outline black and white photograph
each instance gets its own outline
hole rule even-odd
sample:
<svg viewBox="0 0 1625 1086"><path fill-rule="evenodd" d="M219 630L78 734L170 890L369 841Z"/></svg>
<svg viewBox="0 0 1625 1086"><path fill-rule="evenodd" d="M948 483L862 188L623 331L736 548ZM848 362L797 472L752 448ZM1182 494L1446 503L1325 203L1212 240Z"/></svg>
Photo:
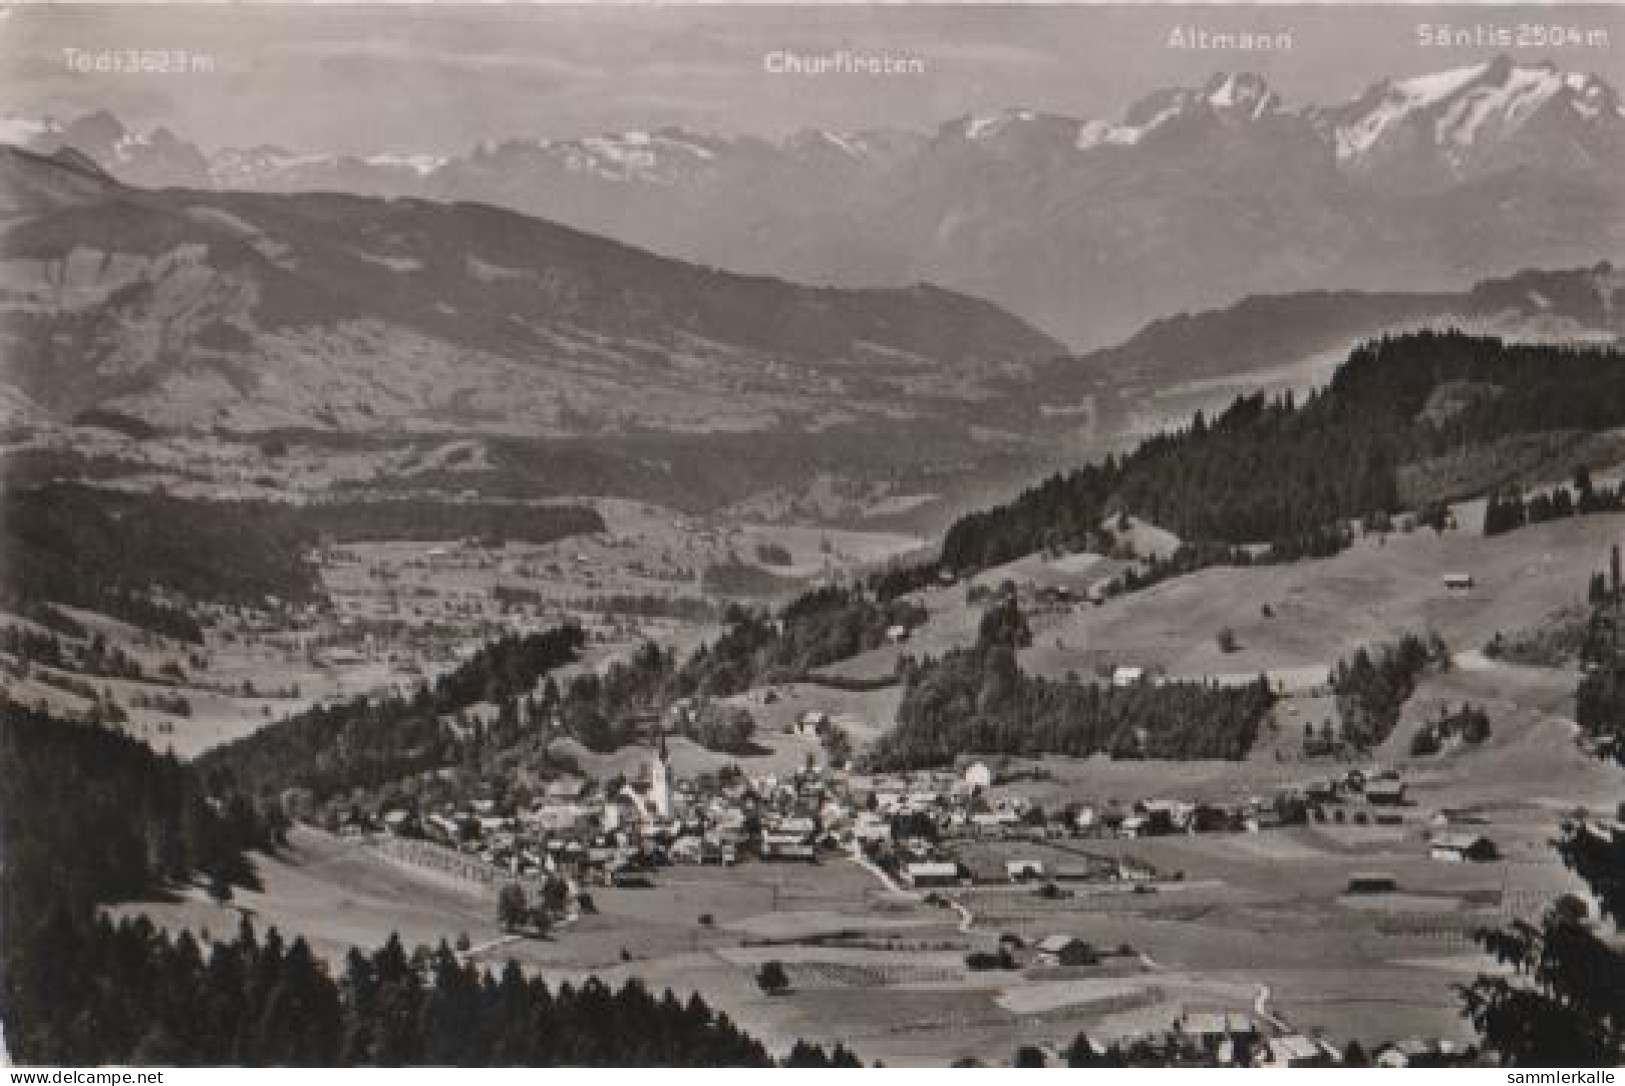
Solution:
<svg viewBox="0 0 1625 1086"><path fill-rule="evenodd" d="M555 1068L596 1083L607 1068L1112 1069L1478 1069L1483 1082L1610 1083L1625 1050L1625 5L1566 3L248 3L0 4L0 1061L10 1082L154 1086L190 1068Z"/></svg>

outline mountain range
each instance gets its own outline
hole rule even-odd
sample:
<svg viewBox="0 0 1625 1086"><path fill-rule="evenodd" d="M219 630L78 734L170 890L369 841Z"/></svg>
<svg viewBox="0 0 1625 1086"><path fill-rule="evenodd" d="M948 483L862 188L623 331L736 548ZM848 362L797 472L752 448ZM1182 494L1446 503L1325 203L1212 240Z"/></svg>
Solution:
<svg viewBox="0 0 1625 1086"><path fill-rule="evenodd" d="M1009 366L1059 356L1063 346L990 303L926 285L863 291L812 287L682 263L576 230L487 205L321 193L273 194L130 188L71 148L48 157L0 148L0 326L10 382L43 418L69 419L89 409L116 410L161 428L217 427L239 432L286 428L402 433L445 430L554 434L591 432L757 430L784 425L829 426L868 414L913 416L976 399L978 384Z"/></svg>
<svg viewBox="0 0 1625 1086"><path fill-rule="evenodd" d="M289 470L324 480L330 458L359 486L530 498L598 494L759 516L789 515L929 530L1043 472L1089 459L1244 392L1301 390L1322 383L1353 343L1397 329L1450 324L1537 338L1616 340L1625 329L1625 276L1606 264L1558 271L1531 270L1446 293L1310 291L1248 297L1224 308L1159 317L1122 343L1078 356L994 304L935 287L841 290L715 271L488 205L322 193L267 194L124 187L84 154L67 147L48 157L0 148L0 412L13 439L0 470L45 478L181 469L177 483L238 490L258 449L302 448Z"/></svg>
<svg viewBox="0 0 1625 1086"><path fill-rule="evenodd" d="M70 146L132 186L276 192L319 191L492 203L676 258L747 273L857 288L929 281L992 300L1076 348L1114 343L1156 316L1229 304L1246 295L1330 287L1432 292L1525 266L1586 265L1614 254L1625 239L1625 111L1615 90L1599 77L1500 58L1450 71L1378 82L1348 102L1292 108L1257 74L1218 74L1200 86L1155 91L1111 119L1079 119L1019 108L954 118L932 131L799 132L777 140L659 129L554 140L517 139L478 146L465 155L331 155L264 146L206 152L165 128L134 134L108 112L64 122L14 118L0 122L0 141L47 153Z"/></svg>

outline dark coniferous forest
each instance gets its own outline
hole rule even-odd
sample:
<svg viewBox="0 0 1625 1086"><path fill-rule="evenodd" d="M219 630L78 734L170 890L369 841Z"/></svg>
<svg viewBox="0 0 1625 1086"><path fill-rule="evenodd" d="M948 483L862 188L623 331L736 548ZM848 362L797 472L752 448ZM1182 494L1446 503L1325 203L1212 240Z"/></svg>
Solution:
<svg viewBox="0 0 1625 1086"><path fill-rule="evenodd" d="M13 607L51 601L97 610L160 633L198 644L203 633L188 603L263 606L274 600L297 604L321 601L322 589L307 552L318 545L382 539L454 540L472 537L488 542L510 539L541 543L605 528L595 510L575 506L409 499L297 505L264 501L206 501L61 483L9 489L0 498L0 549L9 564L0 599Z"/></svg>
<svg viewBox="0 0 1625 1086"><path fill-rule="evenodd" d="M1193 552L1178 566L1244 560L1235 545L1267 544L1262 560L1333 554L1347 544L1347 521L1402 511L1401 469L1443 454L1475 451L1489 457L1495 443L1519 435L1562 432L1596 433L1625 423L1625 356L1612 349L1515 344L1457 333L1424 332L1379 339L1354 350L1326 387L1299 403L1291 397L1242 396L1215 419L1199 414L1184 428L1150 438L1131 453L1047 479L1005 505L963 517L946 532L940 564L958 573L981 569L1044 549L1077 550L1099 545L1105 519L1124 511L1175 532ZM1428 503L1467 495L1429 494Z"/></svg>
<svg viewBox="0 0 1625 1086"><path fill-rule="evenodd" d="M1436 635L1425 638L1407 634L1396 643L1374 650L1358 649L1350 659L1338 662L1331 675L1331 687L1338 697L1344 737L1356 749L1369 750L1380 744L1391 734L1399 719L1403 707L1428 667L1448 667L1448 649Z"/></svg>
<svg viewBox="0 0 1625 1086"><path fill-rule="evenodd" d="M881 644L892 626L915 626L925 618L919 606L903 600L880 602L863 589L834 587L810 591L777 614L735 606L724 615L724 632L682 660L652 644L598 672L583 672L561 687L551 682L538 693L538 684L549 673L575 660L585 641L580 628L569 624L549 631L494 640L452 671L406 697L359 697L308 710L206 753L198 762L204 771L265 799L288 787L307 788L319 801L354 788L377 787L423 771L461 763L472 749L504 750L526 741L545 743L553 723L592 750L607 751L642 740L647 717L679 697L726 697L765 681L783 681ZM495 724L460 737L441 719L482 702L500 706ZM530 711L522 718L515 703L523 696Z"/></svg>
<svg viewBox="0 0 1625 1086"><path fill-rule="evenodd" d="M102 904L168 892L186 883L206 883L215 897L255 882L253 852L278 848L283 826L239 797L206 794L194 770L127 737L95 726L60 721L9 702L0 702L0 908L0 1011L11 1056L23 1064L245 1065L637 1065L772 1066L771 1054L701 1000L652 994L634 979L615 990L596 980L553 988L509 966L496 974L460 960L447 946L409 952L395 937L370 955L353 950L337 975L301 938L285 939L272 928L260 934L245 920L234 938L206 945L188 933L166 934L142 918L114 921L98 910ZM798 1066L856 1065L846 1049L798 1043L790 1057Z"/></svg>
<svg viewBox="0 0 1625 1086"><path fill-rule="evenodd" d="M997 601L984 614L976 646L910 667L895 727L880 738L868 757L878 769L897 770L949 764L961 753L1085 756L1103 752L1119 758L1240 759L1248 752L1274 699L1265 680L1235 687L1207 683L1139 681L1125 686L1036 678L1020 671L1015 653L1031 636L1013 598Z"/></svg>
<svg viewBox="0 0 1625 1086"><path fill-rule="evenodd" d="M459 740L440 718L482 701L505 702L531 691L546 674L574 660L586 640L579 626L568 624L545 631L505 637L489 643L457 668L406 697L360 697L313 708L206 753L197 764L211 780L230 782L257 796L271 798L282 788L303 787L320 799L358 787L376 786L457 761Z"/></svg>

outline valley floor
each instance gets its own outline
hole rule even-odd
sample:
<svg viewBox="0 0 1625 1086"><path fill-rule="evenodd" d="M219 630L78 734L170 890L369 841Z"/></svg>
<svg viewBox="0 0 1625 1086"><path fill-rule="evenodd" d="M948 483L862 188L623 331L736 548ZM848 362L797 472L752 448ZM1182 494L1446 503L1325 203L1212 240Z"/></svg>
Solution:
<svg viewBox="0 0 1625 1086"><path fill-rule="evenodd" d="M1454 667L1424 680L1376 762L1402 770L1410 795L1399 825L1321 823L1257 833L977 844L989 864L1030 857L1054 864L1082 854L1131 857L1160 873L1150 892L1118 884L1076 884L1071 895L1049 900L1018 884L945 890L953 909L894 888L845 856L819 864L662 868L654 890L593 889L598 910L540 940L505 938L496 924L494 892L394 864L363 843L301 827L285 853L259 862L265 887L220 908L195 891L169 902L125 904L166 924L221 933L244 915L306 937L335 964L350 946L373 946L397 930L410 945L466 936L480 961L514 960L556 981L637 976L653 987L697 992L781 1052L797 1038L846 1044L868 1061L942 1065L964 1056L1003 1061L1021 1043L1068 1044L1081 1030L1100 1038L1165 1029L1193 1010L1243 1010L1288 1029L1370 1044L1416 1035L1468 1040L1452 985L1493 967L1470 938L1474 928L1538 914L1557 893L1579 891L1548 845L1559 819L1579 809L1611 815L1621 793L1621 773L1580 752L1571 718L1575 670L1500 664L1480 651L1496 632L1526 629L1579 598L1625 518L1595 515L1484 539L1474 529L1365 539L1336 559L1273 567L1207 570L1125 598L1038 615L1024 668L1055 675L1129 663L1178 676L1273 676L1288 694L1252 755L1240 762L1165 763L1053 758L1005 765L1044 773L994 789L1058 807L1074 800L1102 806L1156 796L1237 800L1350 767L1302 755L1302 726L1336 714L1320 688L1330 665L1358 647L1432 629L1452 648ZM751 694L769 749L751 772L793 766L811 747L781 729L809 705L845 715L859 740L871 738L895 713L898 689L842 694L806 685L779 688L773 703ZM975 612L956 585L924 594L932 619L906 646L889 646L835 669L860 676L885 673L901 651L936 653L974 637ZM1030 942L1056 932L1076 935L1111 953L1100 965L971 972L965 953L992 947L1003 932ZM1407 742L1420 722L1466 701L1489 711L1494 733L1483 746L1412 758ZM1449 864L1428 858L1439 819L1494 839L1502 858L1487 864ZM755 985L754 970L769 958L785 962L792 990L770 998ZM1394 876L1395 893L1349 895L1350 875L1374 871ZM714 767L709 756L674 743L678 775ZM623 772L644 753L595 760L590 769ZM1442 574L1460 570L1475 578L1470 592L1445 589ZM1240 649L1222 653L1214 634L1233 627Z"/></svg>

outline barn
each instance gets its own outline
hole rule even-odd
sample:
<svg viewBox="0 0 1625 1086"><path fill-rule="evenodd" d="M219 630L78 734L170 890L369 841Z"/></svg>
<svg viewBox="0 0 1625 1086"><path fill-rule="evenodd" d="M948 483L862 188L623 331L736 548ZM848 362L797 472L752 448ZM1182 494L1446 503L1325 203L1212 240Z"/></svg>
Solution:
<svg viewBox="0 0 1625 1086"><path fill-rule="evenodd" d="M1493 841L1484 835L1478 834L1456 833L1437 836L1430 843L1430 858L1444 862L1469 862L1478 863L1494 861L1498 856L1498 851Z"/></svg>
<svg viewBox="0 0 1625 1086"><path fill-rule="evenodd" d="M1074 936L1063 934L1052 934L1041 940L1036 946L1038 960L1044 964L1054 966L1078 966L1095 964L1098 960L1098 955L1089 943Z"/></svg>
<svg viewBox="0 0 1625 1086"><path fill-rule="evenodd" d="M909 885L916 888L958 886L961 878L957 864L945 862L916 862L907 864L903 871L903 880Z"/></svg>

